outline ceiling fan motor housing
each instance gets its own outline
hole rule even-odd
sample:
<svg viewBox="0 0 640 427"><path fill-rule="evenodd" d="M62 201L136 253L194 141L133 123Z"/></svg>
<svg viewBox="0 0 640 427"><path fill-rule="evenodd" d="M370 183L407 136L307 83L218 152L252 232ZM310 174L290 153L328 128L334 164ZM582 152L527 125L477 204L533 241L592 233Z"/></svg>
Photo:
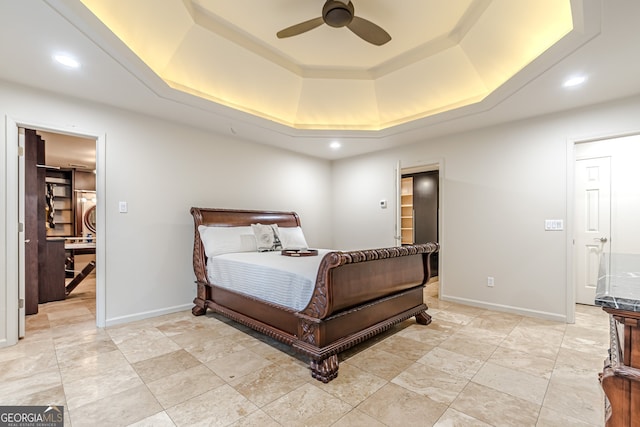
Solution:
<svg viewBox="0 0 640 427"><path fill-rule="evenodd" d="M353 20L354 12L354 7L351 1L345 2L337 0L328 0L323 7L323 19L327 25L338 28L346 26Z"/></svg>

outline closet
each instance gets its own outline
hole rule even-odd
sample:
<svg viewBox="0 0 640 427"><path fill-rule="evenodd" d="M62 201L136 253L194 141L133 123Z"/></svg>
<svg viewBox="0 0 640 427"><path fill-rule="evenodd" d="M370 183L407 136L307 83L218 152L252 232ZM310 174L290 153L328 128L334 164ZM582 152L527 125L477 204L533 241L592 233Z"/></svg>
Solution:
<svg viewBox="0 0 640 427"><path fill-rule="evenodd" d="M438 242L438 193L439 171L430 171L402 175L401 182L401 244L408 244L434 242ZM438 274L438 253L431 255L431 271L433 277Z"/></svg>
<svg viewBox="0 0 640 427"><path fill-rule="evenodd" d="M24 169L25 183L25 223L25 315L38 313L38 304L65 299L71 290L65 279L77 277L79 268L84 268L77 265L77 255L88 254L91 263L95 256L95 212L92 216L86 211L95 205L96 199L95 172L84 165L64 164L58 159L51 161L47 157L47 149L54 146L46 141L53 134L25 129ZM93 218L93 235L85 224L84 218ZM92 145L95 152L95 141L88 141ZM58 138L75 138L58 135ZM41 134L48 135L45 139Z"/></svg>

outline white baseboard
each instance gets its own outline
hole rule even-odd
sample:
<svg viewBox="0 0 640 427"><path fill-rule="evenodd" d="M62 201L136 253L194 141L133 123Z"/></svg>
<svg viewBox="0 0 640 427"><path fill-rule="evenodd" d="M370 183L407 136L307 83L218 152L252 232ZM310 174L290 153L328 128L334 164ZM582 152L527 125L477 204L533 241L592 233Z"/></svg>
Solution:
<svg viewBox="0 0 640 427"><path fill-rule="evenodd" d="M106 320L106 325L107 327L131 322L156 317L181 311L189 310L193 307L193 303L186 304L177 306L169 307L161 309L138 313L130 315L112 318Z"/></svg>
<svg viewBox="0 0 640 427"><path fill-rule="evenodd" d="M442 295L441 294L440 299L444 301L448 301L492 310L501 312L505 312L515 314L566 323L567 321L567 315L547 312L499 304L490 303L464 298Z"/></svg>

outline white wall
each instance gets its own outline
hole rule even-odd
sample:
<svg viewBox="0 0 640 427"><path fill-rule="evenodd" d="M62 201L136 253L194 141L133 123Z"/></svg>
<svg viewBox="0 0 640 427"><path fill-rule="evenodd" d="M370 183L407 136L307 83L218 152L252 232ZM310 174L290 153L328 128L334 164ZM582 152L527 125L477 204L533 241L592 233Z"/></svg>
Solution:
<svg viewBox="0 0 640 427"><path fill-rule="evenodd" d="M190 307L196 293L192 265L193 223L189 210L191 206L283 210L298 211L309 245L330 248L332 231L329 219L331 212L331 162L239 140L227 135L216 135L181 125L109 107L51 95L46 93L0 82L0 115L18 122L44 124L54 129L76 129L105 136L106 170L98 172L104 174L106 194L101 194L98 203L106 203L106 230L101 235L106 241L106 319L110 324L158 314L178 308ZM0 188L0 224L4 225L7 212L14 202L7 199L7 188L17 187L17 182L7 182L6 169L6 148L18 141L7 141L5 119L0 130L1 139L0 162L3 166L3 184ZM6 273L6 238L14 238L2 228L0 236L5 244L0 249L0 269ZM0 283L0 307L4 308L7 289L18 285L8 282L4 273ZM118 201L128 201L129 213L118 213ZM6 327L6 318L0 317L0 343Z"/></svg>
<svg viewBox="0 0 640 427"><path fill-rule="evenodd" d="M567 152L569 141L640 131L640 97L635 97L589 108L442 137L374 154L336 161L333 166L334 230L334 245L338 247L368 247L385 246L393 241L395 217L393 209L381 210L378 204L380 199L395 200L394 177L393 172L397 161L412 165L442 160L444 166L440 173L442 182L440 279L442 283L441 295L443 299L559 320L567 319L567 232L544 232L544 219L564 219L566 226L572 218L567 218L569 201L567 173L570 169ZM486 286L488 276L495 277L495 285L492 289Z"/></svg>
<svg viewBox="0 0 640 427"><path fill-rule="evenodd" d="M442 137L383 152L331 162L247 142L100 105L82 102L0 82L0 115L19 122L46 124L52 128L75 128L105 136L105 194L100 196L106 211L106 317L108 325L190 306L195 290L191 261L192 221L188 211L191 206L291 210L299 212L310 245L318 247L357 248L389 246L394 243L395 164L399 159L405 166L442 160L441 252L441 298L561 320L567 316L566 279L567 232L544 232L544 219L564 219L567 225L568 141L640 131L640 96L586 109ZM6 126L4 119L0 125L0 164L4 166L0 197L0 224L4 226L16 183L6 180L7 152ZM17 284L7 282L6 245L12 233L0 226L0 272L0 307L6 307L6 292ZM6 338L6 314L0 317L0 342ZM120 200L129 202L129 214L119 214L117 207ZM486 287L486 276L495 276L495 288ZM380 210L379 200L387 199L391 207Z"/></svg>

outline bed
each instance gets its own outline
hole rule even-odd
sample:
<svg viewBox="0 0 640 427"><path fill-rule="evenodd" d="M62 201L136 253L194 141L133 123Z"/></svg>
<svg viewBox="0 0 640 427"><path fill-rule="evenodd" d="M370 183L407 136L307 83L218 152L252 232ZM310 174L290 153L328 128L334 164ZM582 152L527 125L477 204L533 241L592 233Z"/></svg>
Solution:
<svg viewBox="0 0 640 427"><path fill-rule="evenodd" d="M423 296L423 289L430 276L430 255L439 249L438 243L432 243L386 248L351 251L320 250L316 257L284 257L280 252L268 254L273 260L290 258L287 262L316 262L318 267L310 286L309 299L296 308L283 303L269 301L234 288L224 287L211 279L211 265L218 256L208 257L205 252L205 241L210 245L210 235L203 240L201 233L234 231L255 224L270 225L290 230L300 229L300 217L294 212L200 208L192 207L191 211L195 227L193 254L193 264L197 287L192 313L198 317L211 310L290 346L299 353L309 358L312 377L326 383L338 376L338 354L343 351L412 317L420 324L427 325L431 322Z"/></svg>

